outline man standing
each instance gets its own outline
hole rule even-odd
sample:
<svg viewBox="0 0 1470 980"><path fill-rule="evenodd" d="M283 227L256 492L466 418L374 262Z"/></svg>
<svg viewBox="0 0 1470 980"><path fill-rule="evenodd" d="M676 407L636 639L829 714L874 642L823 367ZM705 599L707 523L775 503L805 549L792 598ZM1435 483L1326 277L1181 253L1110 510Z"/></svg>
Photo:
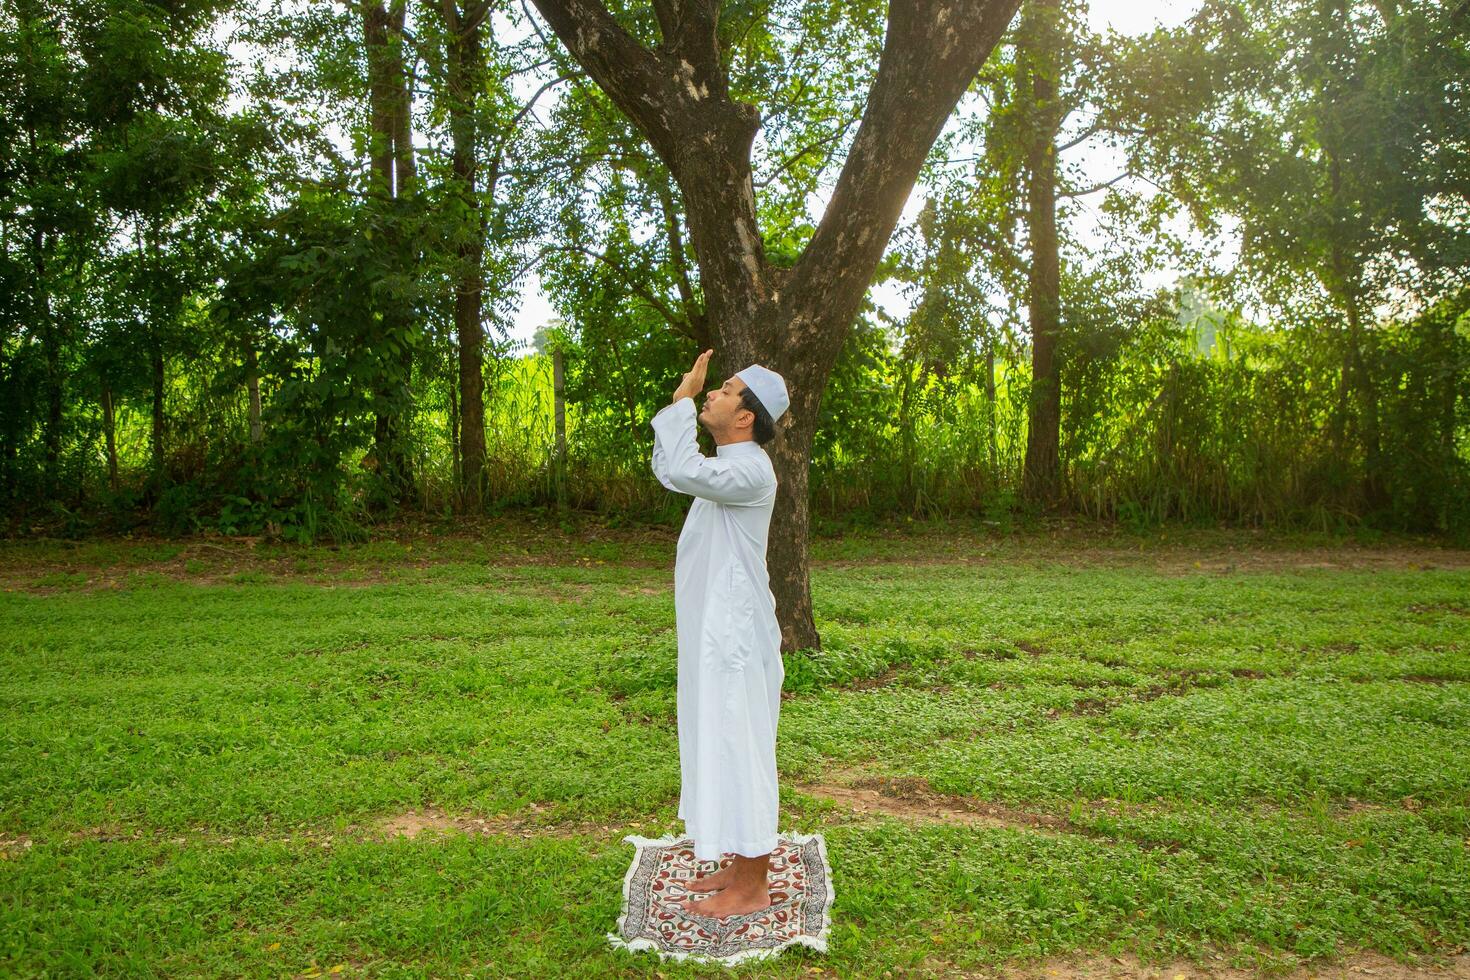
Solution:
<svg viewBox="0 0 1470 980"><path fill-rule="evenodd" d="M694 496L676 548L675 595L678 642L677 709L681 772L680 816L693 840L696 860L718 862L722 854L732 854L731 864L688 885L690 891L709 895L685 901L685 910L718 917L750 913L770 906L767 876L769 853L776 847L779 800L775 748L784 667L780 650L781 636L766 565L767 534L778 487L773 466L762 446L775 435L774 425L790 404L781 375L758 365L747 366L705 397L704 408L697 410L693 399L703 390L711 349L700 354L666 406L654 416L653 472L667 489ZM704 457L696 442L696 414L716 442L716 457Z"/></svg>

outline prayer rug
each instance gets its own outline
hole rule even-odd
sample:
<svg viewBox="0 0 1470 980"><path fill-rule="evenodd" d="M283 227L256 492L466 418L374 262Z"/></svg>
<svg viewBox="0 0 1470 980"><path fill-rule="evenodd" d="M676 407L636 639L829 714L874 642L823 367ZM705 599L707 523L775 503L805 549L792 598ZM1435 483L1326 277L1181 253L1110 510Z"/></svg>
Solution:
<svg viewBox="0 0 1470 980"><path fill-rule="evenodd" d="M635 845L635 855L623 883L623 909L616 932L606 934L611 945L633 951L654 949L662 959L703 961L731 966L744 960L773 957L786 947L799 944L826 952L834 890L822 834L782 833L770 858L769 883L772 905L757 912L720 918L684 911L671 905L691 895L683 886L693 880L702 863L695 860L692 839L686 836L651 839L631 834L622 839ZM712 873L719 866L714 862L703 862L705 872Z"/></svg>

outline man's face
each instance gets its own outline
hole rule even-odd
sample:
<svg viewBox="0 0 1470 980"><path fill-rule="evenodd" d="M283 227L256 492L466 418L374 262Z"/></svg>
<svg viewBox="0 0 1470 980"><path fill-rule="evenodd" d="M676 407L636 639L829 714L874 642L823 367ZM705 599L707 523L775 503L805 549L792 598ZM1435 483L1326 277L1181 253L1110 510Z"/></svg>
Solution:
<svg viewBox="0 0 1470 980"><path fill-rule="evenodd" d="M709 392L705 397L704 405L697 418L712 432L736 434L736 416L746 411L742 406L741 393L747 386L739 377L731 376L719 389ZM753 422L753 418L747 417L745 421L749 424Z"/></svg>

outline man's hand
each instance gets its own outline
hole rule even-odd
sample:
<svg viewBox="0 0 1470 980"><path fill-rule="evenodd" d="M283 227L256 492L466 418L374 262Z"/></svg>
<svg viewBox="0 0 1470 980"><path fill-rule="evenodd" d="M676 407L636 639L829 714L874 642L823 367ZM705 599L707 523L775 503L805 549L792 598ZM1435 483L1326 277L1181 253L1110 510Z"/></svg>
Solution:
<svg viewBox="0 0 1470 980"><path fill-rule="evenodd" d="M708 349L696 357L694 364L690 371L684 374L682 381L674 393L672 403L684 397L694 398L704 390L708 361L713 352L712 348Z"/></svg>

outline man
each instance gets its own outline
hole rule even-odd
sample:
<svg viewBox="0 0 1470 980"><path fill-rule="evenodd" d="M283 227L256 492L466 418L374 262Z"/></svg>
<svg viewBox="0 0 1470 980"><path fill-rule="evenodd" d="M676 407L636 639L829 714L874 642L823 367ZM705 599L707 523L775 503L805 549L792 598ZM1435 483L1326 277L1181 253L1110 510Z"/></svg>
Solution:
<svg viewBox="0 0 1470 980"><path fill-rule="evenodd" d="M716 457L704 457L696 443L696 397L703 389L711 350L704 351L680 383L671 402L654 416L653 472L668 489L694 496L676 548L675 595L678 642L677 708L681 772L680 816L693 840L696 860L718 862L722 854L733 855L730 864L687 885L697 895L683 903L683 910L718 917L754 912L770 906L767 877L769 854L777 844L778 794L775 743L784 667L780 651L781 636L766 566L767 535L778 486L773 467L762 445L775 435L774 425L790 404L782 377L758 364L742 369L707 396L697 416L716 442Z"/></svg>

